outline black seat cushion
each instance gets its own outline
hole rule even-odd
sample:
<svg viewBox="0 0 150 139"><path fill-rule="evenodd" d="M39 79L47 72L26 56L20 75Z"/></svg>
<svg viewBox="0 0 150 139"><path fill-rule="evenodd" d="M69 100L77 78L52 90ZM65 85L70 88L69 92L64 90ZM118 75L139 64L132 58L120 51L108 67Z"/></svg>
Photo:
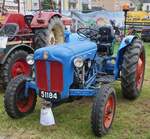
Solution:
<svg viewBox="0 0 150 139"><path fill-rule="evenodd" d="M111 55L113 54L113 47L114 35L113 28L110 26L104 26L99 28L99 33L101 37L100 38L98 46L98 50L97 51L99 52L97 53Z"/></svg>
<svg viewBox="0 0 150 139"><path fill-rule="evenodd" d="M99 34L101 35L100 40L101 43L112 43L114 39L114 33L112 27L107 26L109 27L105 26L104 27L100 27L99 30Z"/></svg>

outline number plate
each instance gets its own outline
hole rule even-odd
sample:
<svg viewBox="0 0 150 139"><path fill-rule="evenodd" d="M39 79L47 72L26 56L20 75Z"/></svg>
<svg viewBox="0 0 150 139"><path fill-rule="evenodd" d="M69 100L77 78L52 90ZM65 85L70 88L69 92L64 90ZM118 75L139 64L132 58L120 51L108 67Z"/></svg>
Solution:
<svg viewBox="0 0 150 139"><path fill-rule="evenodd" d="M39 97L40 96L42 98L46 99L50 99L57 100L59 96L58 97L58 93L54 92L52 92L40 91Z"/></svg>

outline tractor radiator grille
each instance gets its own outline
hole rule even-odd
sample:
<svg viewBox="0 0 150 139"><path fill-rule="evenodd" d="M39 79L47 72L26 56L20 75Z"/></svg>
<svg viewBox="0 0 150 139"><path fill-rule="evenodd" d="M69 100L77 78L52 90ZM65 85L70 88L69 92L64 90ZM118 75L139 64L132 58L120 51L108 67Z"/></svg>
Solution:
<svg viewBox="0 0 150 139"><path fill-rule="evenodd" d="M50 83L51 88L51 91L54 92L61 92L63 89L63 68L61 63L57 62L51 62L50 65L50 74L51 72L50 76L51 84Z"/></svg>
<svg viewBox="0 0 150 139"><path fill-rule="evenodd" d="M41 60L42 61L36 61L36 80L38 88L42 90L46 90L44 91L48 90L48 82L46 68L46 62Z"/></svg>
<svg viewBox="0 0 150 139"><path fill-rule="evenodd" d="M44 61L37 61L36 64L36 76L38 88L41 90L54 92L58 92L58 93L62 92L63 88L63 68L62 64L56 61L52 61L48 62Z"/></svg>

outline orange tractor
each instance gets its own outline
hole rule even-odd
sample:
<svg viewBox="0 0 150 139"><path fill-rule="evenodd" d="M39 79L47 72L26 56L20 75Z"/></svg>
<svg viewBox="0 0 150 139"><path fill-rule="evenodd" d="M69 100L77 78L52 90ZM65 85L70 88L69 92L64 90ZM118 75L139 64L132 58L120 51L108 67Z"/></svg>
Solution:
<svg viewBox="0 0 150 139"><path fill-rule="evenodd" d="M19 12L20 10L20 1L18 0L16 1L18 5L18 12L8 12L5 8L5 0L3 0L3 2L0 15L0 73L1 71L0 78L0 84L5 88L10 79L20 74L24 74L25 75L30 76L31 72L32 71L30 66L26 63L26 56L29 54L33 53L35 49L46 46L46 45L50 44L54 44L63 43L64 41L64 27L63 23L61 19L61 15L59 12L49 11L43 11L39 10L35 15L23 15Z"/></svg>

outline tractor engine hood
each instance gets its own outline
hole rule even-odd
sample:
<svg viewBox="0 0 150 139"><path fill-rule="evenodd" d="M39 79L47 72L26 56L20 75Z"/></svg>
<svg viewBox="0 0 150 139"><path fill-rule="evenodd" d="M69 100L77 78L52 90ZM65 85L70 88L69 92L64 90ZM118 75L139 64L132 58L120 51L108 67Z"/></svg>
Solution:
<svg viewBox="0 0 150 139"><path fill-rule="evenodd" d="M41 48L35 51L34 58L35 62L37 60L43 60L54 61L58 61L63 64L63 63L67 63L71 60L72 60L77 57L82 57L86 59L87 58L94 56L96 52L97 48L96 44L90 41L86 40L87 41L82 41L71 43L60 44L52 46L48 46L43 48ZM46 54L46 52L48 56L47 59L44 58L44 54Z"/></svg>
<svg viewBox="0 0 150 139"><path fill-rule="evenodd" d="M40 90L55 92L59 92L61 94L61 98L67 98L69 95L69 89L72 83L73 83L74 71L74 59L78 57L82 57L84 59L93 59L96 53L97 49L97 48L96 44L88 40L84 40L86 41L81 41L69 43L55 45L42 48L36 50L34 54L35 66L36 79L37 85Z"/></svg>

